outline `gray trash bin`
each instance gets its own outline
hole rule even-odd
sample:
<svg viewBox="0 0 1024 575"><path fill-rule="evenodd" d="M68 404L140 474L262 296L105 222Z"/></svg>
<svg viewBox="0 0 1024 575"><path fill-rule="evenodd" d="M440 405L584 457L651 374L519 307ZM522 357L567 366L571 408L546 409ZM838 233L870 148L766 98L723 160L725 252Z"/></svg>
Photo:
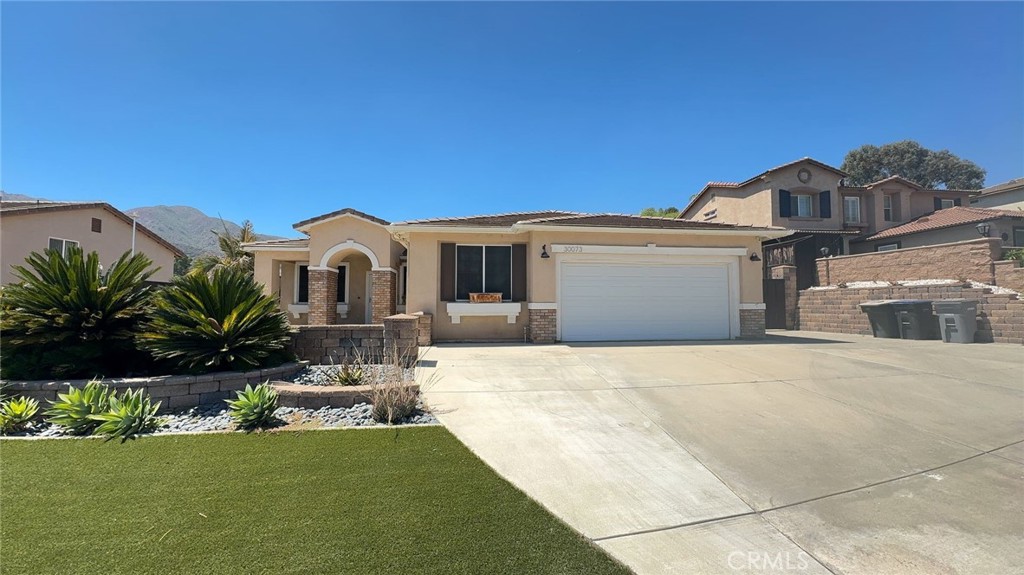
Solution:
<svg viewBox="0 0 1024 575"><path fill-rule="evenodd" d="M900 332L896 315L892 307L892 300L876 300L874 301L869 301L858 304L861 310L868 315L868 316L874 338L900 338Z"/></svg>
<svg viewBox="0 0 1024 575"><path fill-rule="evenodd" d="M977 326L977 308L978 304L977 300L959 299L933 301L934 312L938 316L943 341L950 343L974 343Z"/></svg>
<svg viewBox="0 0 1024 575"><path fill-rule="evenodd" d="M940 332L938 319L933 313L932 300L908 300L890 300L891 305L896 317L899 330L899 334L902 339L919 340L940 340Z"/></svg>

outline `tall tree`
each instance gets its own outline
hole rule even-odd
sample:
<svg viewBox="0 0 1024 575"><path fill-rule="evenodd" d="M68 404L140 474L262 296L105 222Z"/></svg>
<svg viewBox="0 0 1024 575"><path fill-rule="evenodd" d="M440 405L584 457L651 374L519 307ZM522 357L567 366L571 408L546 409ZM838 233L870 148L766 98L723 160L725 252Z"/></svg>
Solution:
<svg viewBox="0 0 1024 575"><path fill-rule="evenodd" d="M911 140L905 140L880 146L866 145L847 153L841 168L849 174L848 182L852 185L865 185L895 175L899 175L927 188L938 188L975 190L983 187L986 171L973 162L959 157L946 150L932 151Z"/></svg>
<svg viewBox="0 0 1024 575"><path fill-rule="evenodd" d="M251 221L245 220L237 235L231 234L222 219L223 232L211 231L217 235L219 247L221 251L220 255L206 255L197 257L192 262L192 272L210 273L216 269L227 268L240 269L252 275L254 265L253 256L242 248L242 244L258 240Z"/></svg>
<svg viewBox="0 0 1024 575"><path fill-rule="evenodd" d="M679 214L679 209L673 206L664 208L648 207L641 210L640 215L642 216L653 217L676 218Z"/></svg>

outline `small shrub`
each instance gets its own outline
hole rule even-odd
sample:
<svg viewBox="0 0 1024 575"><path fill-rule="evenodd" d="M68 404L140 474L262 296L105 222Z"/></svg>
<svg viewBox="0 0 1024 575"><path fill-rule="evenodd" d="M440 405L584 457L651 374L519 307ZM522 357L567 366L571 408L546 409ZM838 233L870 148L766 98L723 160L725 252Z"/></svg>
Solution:
<svg viewBox="0 0 1024 575"><path fill-rule="evenodd" d="M91 433L100 423L93 417L106 412L110 409L113 395L109 387L96 380L89 382L81 389L71 386L67 393L58 393L58 400L51 403L51 408L45 412L50 423L63 427L73 434L80 435Z"/></svg>
<svg viewBox="0 0 1024 575"><path fill-rule="evenodd" d="M243 271L232 268L219 268L210 274L194 273L175 278L171 286L160 291L155 298L153 314L140 338L141 344L159 358L174 362L181 369L193 372L204 372L216 370L243 370L278 365L290 359L284 348L288 342L289 326L285 314L279 311L276 300L262 293L262 287Z"/></svg>
<svg viewBox="0 0 1024 575"><path fill-rule="evenodd" d="M1018 248L1005 251L1003 255L1003 259L1008 260L1013 260L1024 263L1024 248Z"/></svg>
<svg viewBox="0 0 1024 575"><path fill-rule="evenodd" d="M7 399L0 404L0 433L10 433L22 431L29 425L38 411L39 405L38 401L32 398L22 397Z"/></svg>
<svg viewBox="0 0 1024 575"><path fill-rule="evenodd" d="M84 377L121 375L139 371L147 366L149 355L138 350L135 341L139 325L146 315L151 296L150 289L145 282L156 270L146 255L125 253L105 271L101 270L97 252L85 254L79 247L71 247L65 256L49 249L44 254L32 253L26 260L26 265L11 266L18 282L4 287L0 296L0 336L4 340L0 350L0 375L6 379L40 379L54 377Z"/></svg>
<svg viewBox="0 0 1024 575"><path fill-rule="evenodd" d="M253 388L248 384L244 390L237 392L238 399L227 402L230 414L240 428L245 429L253 429L266 426L273 420L275 412L278 406L278 394L267 382Z"/></svg>
<svg viewBox="0 0 1024 575"><path fill-rule="evenodd" d="M153 404L150 397L141 388L134 391L128 389L119 398L112 394L109 399L109 409L105 412L91 415L90 418L99 423L95 430L95 434L108 435L107 440L118 438L123 442L129 439L134 439L138 434L154 430L159 424L159 420L156 416L160 406L160 402Z"/></svg>
<svg viewBox="0 0 1024 575"><path fill-rule="evenodd" d="M370 398L373 405L371 415L378 422L389 424L394 424L411 415L415 412L417 407L418 393L414 387L414 382L405 380L405 368L408 359L396 349L392 347L384 353L382 374L380 379L371 384Z"/></svg>

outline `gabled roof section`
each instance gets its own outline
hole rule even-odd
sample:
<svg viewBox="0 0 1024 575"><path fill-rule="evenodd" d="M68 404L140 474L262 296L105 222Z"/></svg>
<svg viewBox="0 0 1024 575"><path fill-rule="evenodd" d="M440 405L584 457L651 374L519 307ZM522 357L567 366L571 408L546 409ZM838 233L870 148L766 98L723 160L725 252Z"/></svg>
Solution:
<svg viewBox="0 0 1024 575"><path fill-rule="evenodd" d="M376 224L383 226L388 226L390 222L363 212L350 208L344 208L339 210L324 214L308 219L293 224L293 228L300 231L304 231L313 225L347 215L352 215Z"/></svg>
<svg viewBox="0 0 1024 575"><path fill-rule="evenodd" d="M913 188L920 190L926 189L915 182L896 174L877 181L866 184L863 188L868 189L888 183L901 183Z"/></svg>
<svg viewBox="0 0 1024 575"><path fill-rule="evenodd" d="M1018 178L999 184L984 188L985 189L980 190L980 195L985 196L996 194L1003 193L1020 189L1024 189L1024 177Z"/></svg>
<svg viewBox="0 0 1024 575"><path fill-rule="evenodd" d="M459 217L437 218L404 221L395 223L394 225L401 226L407 225L449 227L510 227L519 222L556 217L582 215L576 212L558 211L515 212L489 215L479 215Z"/></svg>
<svg viewBox="0 0 1024 575"><path fill-rule="evenodd" d="M73 210L99 208L108 212L129 225L134 223L132 218L106 202L69 202L36 200L30 201L22 201L0 201L0 214L4 217ZM181 257L185 255L181 250L139 222L135 221L136 231L149 237L173 253L175 257Z"/></svg>
<svg viewBox="0 0 1024 575"><path fill-rule="evenodd" d="M904 224L881 231L865 238L860 241L869 241L903 236L916 233L978 223L1006 217L1024 220L1024 211L1002 210L995 209L955 206L924 215Z"/></svg>

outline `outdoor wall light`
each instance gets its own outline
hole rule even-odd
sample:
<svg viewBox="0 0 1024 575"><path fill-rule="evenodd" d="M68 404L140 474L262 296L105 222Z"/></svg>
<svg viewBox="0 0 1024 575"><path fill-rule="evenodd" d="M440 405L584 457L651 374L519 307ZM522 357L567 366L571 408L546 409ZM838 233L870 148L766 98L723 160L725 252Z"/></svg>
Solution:
<svg viewBox="0 0 1024 575"><path fill-rule="evenodd" d="M830 251L828 247L823 247L819 250L823 258L828 256Z"/></svg>
<svg viewBox="0 0 1024 575"><path fill-rule="evenodd" d="M543 245L542 246L542 252L540 256L543 260L550 257L546 249L546 244L545 244Z"/></svg>
<svg viewBox="0 0 1024 575"><path fill-rule="evenodd" d="M983 237L989 237L991 228L990 224L986 222L983 222L976 225L976 230L977 228L979 234Z"/></svg>
<svg viewBox="0 0 1024 575"><path fill-rule="evenodd" d="M752 252L749 258L751 262L758 262L762 260L756 252Z"/></svg>

